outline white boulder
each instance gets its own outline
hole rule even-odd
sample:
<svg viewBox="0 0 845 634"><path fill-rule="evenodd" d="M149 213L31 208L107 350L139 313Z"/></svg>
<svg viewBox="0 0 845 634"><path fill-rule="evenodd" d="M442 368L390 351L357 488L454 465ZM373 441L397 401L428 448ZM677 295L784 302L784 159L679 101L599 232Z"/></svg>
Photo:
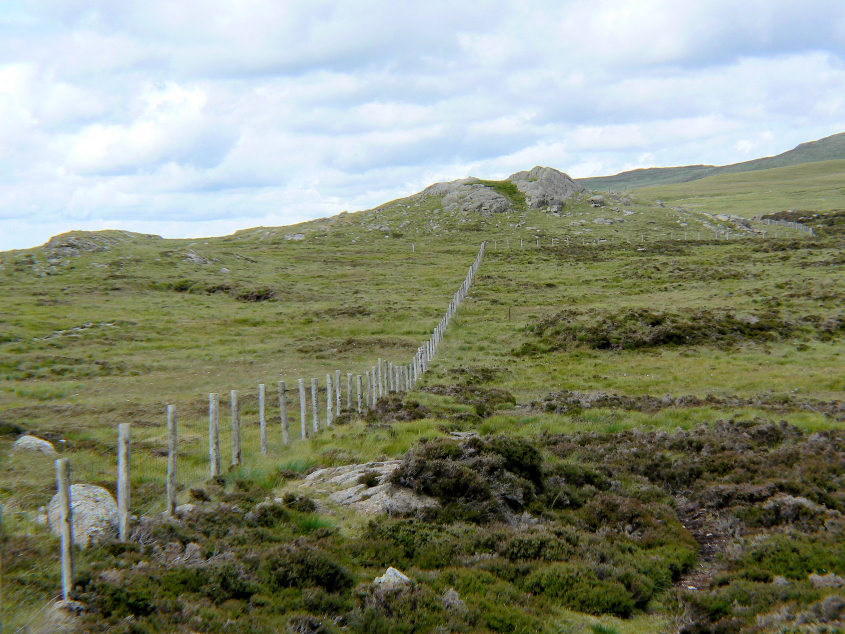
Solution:
<svg viewBox="0 0 845 634"><path fill-rule="evenodd" d="M394 567L388 567L384 575L381 576L374 579L374 583L379 584L402 584L411 583L411 579Z"/></svg>
<svg viewBox="0 0 845 634"><path fill-rule="evenodd" d="M56 451L53 445L48 441L28 434L18 438L13 445L12 451L33 451L42 453L51 456L56 455Z"/></svg>
<svg viewBox="0 0 845 634"><path fill-rule="evenodd" d="M118 516L117 505L111 494L105 489L98 486L86 484L74 484L70 487L71 501L73 542L82 547L104 540L116 537L118 529ZM48 521L52 532L56 535L60 535L61 514L58 493L51 500L47 509Z"/></svg>

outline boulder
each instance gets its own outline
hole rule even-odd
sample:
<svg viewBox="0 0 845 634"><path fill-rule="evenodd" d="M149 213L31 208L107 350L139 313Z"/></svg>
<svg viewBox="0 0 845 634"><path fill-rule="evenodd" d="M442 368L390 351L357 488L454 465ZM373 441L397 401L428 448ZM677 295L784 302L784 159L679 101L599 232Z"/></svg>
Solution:
<svg viewBox="0 0 845 634"><path fill-rule="evenodd" d="M33 451L42 453L51 456L57 455L54 446L48 441L32 435L25 435L18 438L15 442L12 448L13 452L22 451Z"/></svg>
<svg viewBox="0 0 845 634"><path fill-rule="evenodd" d="M458 593L455 589L450 587L447 591L445 591L442 597L442 604L445 610L452 612L464 612L466 609L466 604L460 597Z"/></svg>
<svg viewBox="0 0 845 634"><path fill-rule="evenodd" d="M564 201L573 196L586 191L584 187L577 183L566 174L553 168L537 166L528 171L523 171L510 175L507 180L511 181L524 194L529 207L538 209L547 208L558 210L562 208Z"/></svg>
<svg viewBox="0 0 845 634"><path fill-rule="evenodd" d="M73 540L75 544L84 547L94 543L116 537L118 529L118 515L116 502L107 490L98 486L86 484L72 484L71 489L71 500ZM52 532L56 535L60 535L61 515L59 505L59 497L57 493L50 501L47 510L48 521Z"/></svg>
<svg viewBox="0 0 845 634"><path fill-rule="evenodd" d="M411 583L411 579L394 567L388 567L384 575L375 578L373 583L380 584L404 584Z"/></svg>

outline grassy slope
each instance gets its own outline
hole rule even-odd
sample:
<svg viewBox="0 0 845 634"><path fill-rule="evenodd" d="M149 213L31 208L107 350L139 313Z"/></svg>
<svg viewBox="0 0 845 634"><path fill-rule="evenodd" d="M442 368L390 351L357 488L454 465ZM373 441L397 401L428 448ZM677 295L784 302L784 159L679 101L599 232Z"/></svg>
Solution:
<svg viewBox="0 0 845 634"><path fill-rule="evenodd" d="M623 202L633 216L572 202L560 218L532 211L488 218L443 215L436 200L404 199L374 210L281 229L254 229L223 238L189 241L134 237L101 252L65 257L51 268L41 249L3 253L0 279L1 422L65 442L75 479L113 487L117 423L133 422L133 509L147 513L163 508L164 405L176 402L181 432L180 480L189 486L203 482L205 470L205 393L221 391L223 413L228 389L241 390L246 431L242 475L265 479L282 465L295 469L397 456L420 438L442 434L442 422L449 414L474 408L425 391L411 395L436 413L424 420L374 430L359 422L284 449L271 426L271 457L258 455L255 413L256 383L286 380L290 391L298 378L321 377L335 368L360 373L380 356L396 361L406 360L433 327L483 239L492 241L470 297L453 323L425 385L453 383L453 369L477 365L502 369L490 386L510 390L520 406L485 419L478 429L528 435L589 429L609 431L635 426L683 428L729 416L769 415L758 409L669 409L651 415L605 408L580 414L550 414L523 409L528 403L558 389L613 390L628 394L715 394L751 396L767 392L826 400L842 396L842 340L822 341L812 337L728 347L669 347L619 352L577 348L517 357L514 350L537 339L526 328L544 316L571 307L596 315L632 307L725 309L746 315L775 304L786 318L809 312L826 317L840 311L845 291L833 261L841 246L805 250L809 242L775 242L774 249L745 240L680 244L675 241L637 243L637 234L659 237L703 227L698 217L652 206L646 198ZM58 576L52 565L53 540L32 521L32 511L48 501L54 487L50 463L17 456L0 465L0 497L8 508L3 522L28 545L33 563L43 554L51 564L18 579L4 595L4 621L25 622L56 589ZM630 621L611 621L619 631L650 631L664 627L669 614L658 605ZM788 411L779 416L808 429L825 429L835 424L820 412ZM329 520L350 536L360 529L360 520L341 514ZM213 261L202 266L183 261L188 248ZM234 297L260 294L269 289L276 297L266 301L241 301ZM7 456L14 435L0 435L0 455ZM587 622L590 618L552 610L557 618ZM299 230L307 235L302 242L284 238ZM611 240L599 246L580 246L579 241ZM614 225L594 224L596 218L613 218ZM288 407L294 430L297 406ZM228 438L223 434L222 456L227 456ZM98 326L66 332L88 322Z"/></svg>
<svg viewBox="0 0 845 634"><path fill-rule="evenodd" d="M845 132L815 141L801 144L795 148L779 155L723 166L697 165L666 168L653 168L632 170L611 176L580 179L581 183L590 189L611 190L626 190L688 182L711 176L784 167L806 163L845 159Z"/></svg>
<svg viewBox="0 0 845 634"><path fill-rule="evenodd" d="M660 199L669 204L716 213L728 213L747 217L789 209L821 211L845 208L845 159L769 169L765 171L720 175L683 184L649 187L637 191L638 195Z"/></svg>

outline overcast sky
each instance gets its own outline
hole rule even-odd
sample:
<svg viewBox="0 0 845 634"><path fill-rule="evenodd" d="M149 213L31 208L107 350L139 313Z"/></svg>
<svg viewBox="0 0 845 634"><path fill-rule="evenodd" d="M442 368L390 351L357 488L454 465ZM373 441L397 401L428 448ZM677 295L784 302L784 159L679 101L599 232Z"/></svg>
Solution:
<svg viewBox="0 0 845 634"><path fill-rule="evenodd" d="M29 247L67 230L119 228L176 237L219 235L255 225L280 225L369 207L415 192L432 182L468 176L500 178L538 164L555 167L575 177L610 174L637 167L704 163L723 164L779 153L802 143L845 130L845 3L840 0L638 0L421 2L148 0L1 0L0 5L0 250Z"/></svg>

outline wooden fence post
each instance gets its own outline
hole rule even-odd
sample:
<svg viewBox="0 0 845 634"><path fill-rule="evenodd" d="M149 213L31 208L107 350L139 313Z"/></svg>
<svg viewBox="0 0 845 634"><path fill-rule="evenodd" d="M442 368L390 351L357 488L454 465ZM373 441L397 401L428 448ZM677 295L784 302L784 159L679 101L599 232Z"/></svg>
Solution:
<svg viewBox="0 0 845 634"><path fill-rule="evenodd" d="M61 572L63 600L69 602L73 584L73 555L72 548L73 542L71 494L70 485L69 463L67 459L57 459L55 463L56 467L57 485L59 497L60 513L61 555Z"/></svg>
<svg viewBox="0 0 845 634"><path fill-rule="evenodd" d="M284 445L288 445L290 442L287 412L286 393L286 386L284 381L278 381L278 393L280 412L280 420L282 441Z"/></svg>
<svg viewBox="0 0 845 634"><path fill-rule="evenodd" d="M128 537L128 524L130 487L129 480L130 458L130 423L123 423L118 425L118 467L117 490L118 524L119 541L126 541Z"/></svg>
<svg viewBox="0 0 845 634"><path fill-rule="evenodd" d="M174 405L167 405L167 412L168 457L167 470L166 491L167 507L167 511L170 516L175 516L175 511L177 498L176 489L177 449L178 441L177 437L176 410Z"/></svg>
<svg viewBox="0 0 845 634"><path fill-rule="evenodd" d="M210 477L214 478L220 475L220 470L221 464L219 446L219 393L209 393L209 447L210 469Z"/></svg>
<svg viewBox="0 0 845 634"><path fill-rule="evenodd" d="M307 434L306 417L306 395L303 378L298 379L299 399L300 408L301 430L301 439L305 439Z"/></svg>
<svg viewBox="0 0 845 634"><path fill-rule="evenodd" d="M326 378L326 428L331 427L332 419L332 404L335 399L334 398L331 374L327 373Z"/></svg>
<svg viewBox="0 0 845 634"><path fill-rule="evenodd" d="M347 410L351 411L353 402L353 392L352 373L348 372L346 373L347 381Z"/></svg>
<svg viewBox="0 0 845 634"><path fill-rule="evenodd" d="M319 431L318 422L318 415L317 410L318 406L317 387L317 379L312 377L310 382L311 388L312 412L313 431L315 434Z"/></svg>
<svg viewBox="0 0 845 634"><path fill-rule="evenodd" d="M240 466L242 454L241 451L241 439L240 416L240 411L238 397L238 391L231 389L230 394L231 428L232 434L232 466Z"/></svg>
<svg viewBox="0 0 845 634"><path fill-rule="evenodd" d="M265 411L265 384L259 384L259 414L260 436L260 450L262 455L266 455L268 451L267 442Z"/></svg>
<svg viewBox="0 0 845 634"><path fill-rule="evenodd" d="M335 370L335 390L336 398L335 417L341 412L341 370Z"/></svg>
<svg viewBox="0 0 845 634"><path fill-rule="evenodd" d="M356 375L356 385L357 407L357 413L360 414L362 410L362 375Z"/></svg>

